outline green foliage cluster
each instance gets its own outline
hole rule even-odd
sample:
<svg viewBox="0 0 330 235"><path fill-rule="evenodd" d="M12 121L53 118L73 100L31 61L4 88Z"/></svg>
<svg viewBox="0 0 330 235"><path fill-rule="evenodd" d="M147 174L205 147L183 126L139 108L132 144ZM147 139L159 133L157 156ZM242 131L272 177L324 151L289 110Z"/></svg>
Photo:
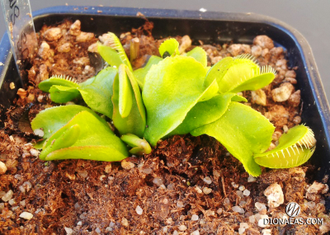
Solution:
<svg viewBox="0 0 330 235"><path fill-rule="evenodd" d="M57 103L64 103L81 97L89 108L77 105L58 106L40 112L32 122L32 129L41 129L45 132L44 141L38 146L43 149L40 156L42 160L72 159L78 158L107 161L120 161L129 155L127 145L131 147L129 152L133 154L147 154L151 152L151 146L156 146L160 139L174 135L189 134L196 136L206 134L213 137L226 147L229 152L241 162L248 173L256 177L262 172L259 165L275 168L292 167L306 162L313 153L315 144L313 133L308 127L301 125L283 135L277 147L271 151L267 151L271 143L274 127L262 114L241 103L247 100L236 93L247 90L257 90L271 83L275 77L275 71L270 67L260 67L251 56L245 55L233 58L229 57L223 59L213 66L208 68L206 52L201 47L196 47L188 53L180 55L178 50L179 44L174 38L164 41L159 48L160 57L152 55L144 67L133 71L132 67L119 40L113 33L108 33L111 40L110 46L98 45L99 53L110 66L102 70L95 76L80 84L61 77L52 77L38 84L40 89L50 93L51 100ZM112 121L121 138L114 134L108 123L95 112L106 116Z"/></svg>

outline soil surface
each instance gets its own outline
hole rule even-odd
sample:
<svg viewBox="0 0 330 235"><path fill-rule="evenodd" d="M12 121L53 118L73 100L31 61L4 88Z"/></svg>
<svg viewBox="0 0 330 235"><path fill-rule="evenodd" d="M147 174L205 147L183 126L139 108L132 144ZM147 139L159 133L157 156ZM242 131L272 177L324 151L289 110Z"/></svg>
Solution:
<svg viewBox="0 0 330 235"><path fill-rule="evenodd" d="M97 40L107 45L107 35L101 35L97 38L93 33L81 32L79 22L66 21L56 26L44 26L38 35L38 49L29 70L29 86L25 89L20 89L12 107L6 113L7 117L0 135L0 234L201 234L312 234L325 233L330 230L330 220L325 208L325 198L329 187L321 182L312 182L306 175L312 175L314 167L308 164L296 168L281 170L263 169L263 173L258 179L248 175L239 161L228 153L224 147L214 139L207 136L193 137L189 135L171 137L160 142L151 154L131 157L116 163L76 160L55 161L45 162L38 159L39 152L31 144L41 139L33 133L29 124L38 112L55 104L51 102L48 95L37 88L38 83L46 79L51 75L63 75L75 78L79 83L92 76L99 70L99 62L95 53ZM277 75L273 83L262 89L241 93L250 101L245 105L250 105L268 118L276 127L271 148L277 146L279 137L290 128L301 123L300 91L295 88L297 82L295 68L288 68L283 48L274 46L273 40L261 34L255 38L252 45L243 44L205 45L200 41L201 46L207 51L210 66L227 56L236 56L242 54L252 54L261 65L271 65L276 69ZM142 67L151 54L159 54L157 49L162 40L153 39L151 32L153 25L150 21L143 26L119 36L127 53L132 42L137 43L139 49L132 62L134 68ZM297 202L301 207L299 219L316 218L323 219L323 225L287 224L264 225L264 219L291 219L284 211L289 202ZM190 51L194 46L188 35L175 37L180 43L180 52ZM324 183L328 180L325 175Z"/></svg>

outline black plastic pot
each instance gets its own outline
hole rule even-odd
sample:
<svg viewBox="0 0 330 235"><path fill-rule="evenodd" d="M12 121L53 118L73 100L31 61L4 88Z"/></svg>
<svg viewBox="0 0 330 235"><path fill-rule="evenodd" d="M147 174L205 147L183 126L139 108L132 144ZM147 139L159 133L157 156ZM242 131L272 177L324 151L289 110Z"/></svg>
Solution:
<svg viewBox="0 0 330 235"><path fill-rule="evenodd" d="M34 13L35 30L39 31L44 24L51 25L68 18L74 20L79 19L82 23L82 31L93 32L97 35L110 31L117 33L129 31L142 25L144 20L136 16L139 11L154 23L153 35L155 38L178 35L190 35L191 39L207 42L223 43L228 42L251 43L254 37L261 34L270 36L277 46L281 46L286 50L290 68L298 65L297 75L298 87L301 91L303 105L302 122L307 124L314 130L318 143L311 161L318 168L313 178L320 180L326 175L330 173L330 120L329 107L311 49L304 37L293 28L279 21L269 17L254 14L205 12L149 9L98 7L88 7L63 6L44 9ZM0 104L8 107L16 94L17 88L21 86L12 55L10 51L10 45L6 34L2 39L0 49L0 60L4 65L0 66L1 82ZM12 90L8 87L11 81L16 84L16 89Z"/></svg>

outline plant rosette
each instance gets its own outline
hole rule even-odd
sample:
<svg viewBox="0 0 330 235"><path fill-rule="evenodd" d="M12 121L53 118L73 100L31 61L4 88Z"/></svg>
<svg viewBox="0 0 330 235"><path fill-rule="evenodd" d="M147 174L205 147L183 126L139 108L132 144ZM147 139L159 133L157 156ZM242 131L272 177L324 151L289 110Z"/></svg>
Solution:
<svg viewBox="0 0 330 235"><path fill-rule="evenodd" d="M134 70L116 34L108 33L109 45L98 44L98 51L107 64L97 75L81 83L59 76L54 76L38 84L41 90L50 93L51 101L61 104L81 98L89 108L77 105L53 107L40 112L31 123L34 131L40 129L47 133L43 138L43 142L36 146L42 149L40 160L85 159L103 161L119 161L133 154L149 154L159 141L170 136L189 134L193 136L208 135L215 138L236 158L241 162L248 173L253 176L261 175L261 165L270 168L289 168L298 166L306 162L313 154L316 142L313 132L308 126L300 125L294 127L281 136L276 147L270 149L272 138L275 128L268 119L257 111L244 104L247 100L240 95L244 91L253 91L261 89L271 83L275 77L275 70L269 66L260 67L252 56L246 55L223 58L211 67L207 67L207 53L199 46L186 53L179 53L179 42L172 38L164 41L159 48L160 57L153 55L142 68ZM111 120L116 131L116 135L105 120ZM134 46L129 54L134 54Z"/></svg>

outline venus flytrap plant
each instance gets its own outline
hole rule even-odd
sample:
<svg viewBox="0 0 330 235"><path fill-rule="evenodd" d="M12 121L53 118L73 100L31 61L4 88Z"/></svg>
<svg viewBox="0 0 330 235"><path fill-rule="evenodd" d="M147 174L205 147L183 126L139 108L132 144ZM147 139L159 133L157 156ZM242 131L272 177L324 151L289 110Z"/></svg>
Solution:
<svg viewBox="0 0 330 235"><path fill-rule="evenodd" d="M130 63L118 38L109 32L110 47L99 44L98 49L101 55L111 67L104 69L96 76L80 84L60 78L51 78L39 84L40 89L51 93L52 101L64 102L81 96L90 108L111 118L121 136L121 140L113 134L107 123L91 110L81 106L64 106L43 111L31 122L33 129L43 128L45 133L41 158L45 160L76 158L81 154L81 158L85 159L118 161L129 155L123 141L131 147L130 154L147 154L151 152L150 144L156 147L158 140L172 135L189 133L195 136L206 134L213 137L223 144L232 155L241 161L246 171L253 176L258 176L261 172L260 165L272 168L281 168L297 166L307 161L315 150L315 139L310 129L304 126L297 126L282 136L277 147L268 151L275 127L261 114L250 107L240 103L248 101L235 93L246 90L257 90L271 83L275 77L275 71L270 66L260 67L251 56L226 57L210 68L207 65L207 54L202 48L197 47L185 54L179 55L179 43L174 39L164 40L159 49L160 57L152 55L144 67L133 71ZM91 133L96 129L101 133Z"/></svg>

